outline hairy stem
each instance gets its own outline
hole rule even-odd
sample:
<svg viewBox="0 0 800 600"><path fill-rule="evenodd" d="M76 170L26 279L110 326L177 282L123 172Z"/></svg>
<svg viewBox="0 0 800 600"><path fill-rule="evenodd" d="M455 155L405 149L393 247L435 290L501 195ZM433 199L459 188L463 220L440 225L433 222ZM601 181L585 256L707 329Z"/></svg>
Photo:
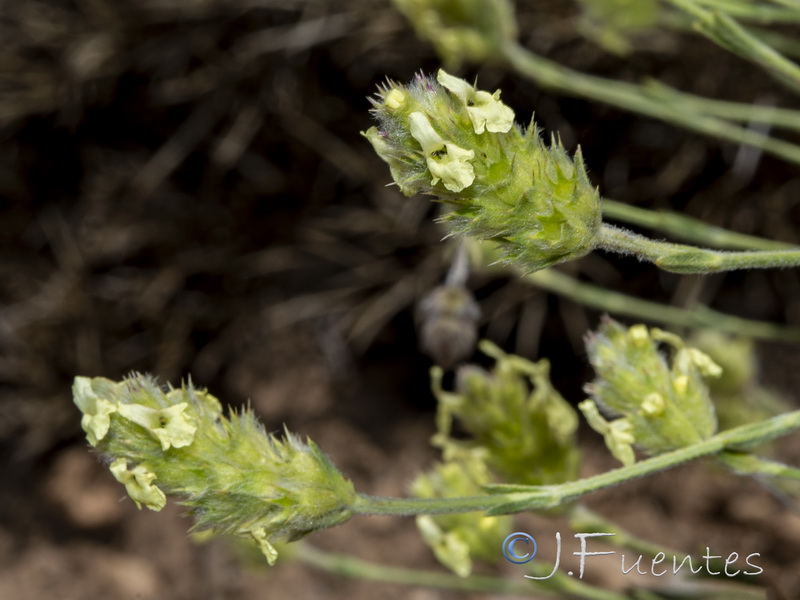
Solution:
<svg viewBox="0 0 800 600"><path fill-rule="evenodd" d="M800 66L785 57L751 33L732 18L720 10L707 10L694 0L664 0L683 11L694 19L694 26L704 35L720 46L762 67L764 71L793 91L800 92Z"/></svg>
<svg viewBox="0 0 800 600"><path fill-rule="evenodd" d="M790 244L731 231L705 223L701 220L678 213L665 210L651 210L633 206L606 198L602 199L602 209L604 217L655 230L689 241L719 248L743 250L783 250L795 248ZM798 112L797 123L800 127L800 112Z"/></svg>
<svg viewBox="0 0 800 600"><path fill-rule="evenodd" d="M690 308L667 305L635 297L580 281L560 271L553 269L545 269L526 275L523 279L542 289L570 299L585 306L611 313L678 327L713 328L727 333L760 339L779 340L794 342L800 341L800 328L750 320L718 312L702 305L696 305Z"/></svg>
<svg viewBox="0 0 800 600"><path fill-rule="evenodd" d="M452 574L419 569L403 568L379 564L350 556L322 551L301 542L297 544L294 556L299 560L322 570L342 576L374 581L407 585L414 585L470 592L480 592L563 598L565 593L574 598L581 598L587 600L628 600L629 596L593 587L564 574L558 573L546 582L537 585L527 580L513 580L483 575L475 575L465 578ZM552 566L548 566L548 572L552 571Z"/></svg>
<svg viewBox="0 0 800 600"><path fill-rule="evenodd" d="M482 496L459 498L425 499L383 498L359 495L353 507L354 514L369 515L412 515L458 513L476 511L486 511L492 514L504 514L535 509L554 508L572 499L640 477L670 468L699 457L719 453L725 450L741 450L787 434L800 428L800 409L762 421L728 430L696 444L658 455L636 463L584 479L556 485L539 486L507 485L486 486L493 493Z"/></svg>
<svg viewBox="0 0 800 600"><path fill-rule="evenodd" d="M507 42L502 49L503 56L517 72L535 81L543 87L557 92L603 102L627 110L652 117L691 130L734 142L753 146L792 162L800 164L800 146L786 141L776 139L742 127L725 119L698 112L689 105L679 104L659 99L639 85L622 82L585 74L562 66L533 53L514 42Z"/></svg>
<svg viewBox="0 0 800 600"><path fill-rule="evenodd" d="M624 254L631 254L642 260L650 261L663 270L686 274L711 273L730 270L758 268L775 268L800 266L800 249L763 251L720 251L678 244L656 241L623 229L604 224L601 229L597 248Z"/></svg>

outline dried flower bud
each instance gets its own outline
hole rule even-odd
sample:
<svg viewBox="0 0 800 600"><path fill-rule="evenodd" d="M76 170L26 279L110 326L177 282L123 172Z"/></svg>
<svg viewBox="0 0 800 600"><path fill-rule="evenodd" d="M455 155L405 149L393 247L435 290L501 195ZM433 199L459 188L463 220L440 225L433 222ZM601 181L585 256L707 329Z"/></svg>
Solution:
<svg viewBox="0 0 800 600"><path fill-rule="evenodd" d="M421 301L419 308L422 318L420 330L421 347L436 363L446 369L451 368L466 358L473 352L477 339L477 323L480 316L480 309L471 292L462 286L454 285L444 285L436 288Z"/></svg>
<svg viewBox="0 0 800 600"><path fill-rule="evenodd" d="M442 218L454 235L466 234L500 243L507 260L531 271L583 256L595 248L601 223L599 195L589 181L579 150L571 160L561 143L554 140L548 148L544 145L534 124L524 131L514 124L514 112L501 101L499 90L492 94L478 90L465 81L440 70L436 79L420 75L406 87L391 82L381 88L377 99L372 100L373 113L380 123L363 134L372 144L376 152L389 166L393 178L404 194L429 193L455 208Z"/></svg>

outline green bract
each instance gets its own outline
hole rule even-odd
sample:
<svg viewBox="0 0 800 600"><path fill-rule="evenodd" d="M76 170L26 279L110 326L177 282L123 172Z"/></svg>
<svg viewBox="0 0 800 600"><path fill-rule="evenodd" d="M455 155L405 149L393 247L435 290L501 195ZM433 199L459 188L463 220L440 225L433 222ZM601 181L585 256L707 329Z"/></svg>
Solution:
<svg viewBox="0 0 800 600"><path fill-rule="evenodd" d="M267 433L250 411L223 417L219 400L189 384L180 389L162 390L151 377L136 375L119 383L100 378L77 377L74 386L75 403L84 413L83 421L89 441L111 461L110 470L140 508L141 504L159 511L166 503L165 492L181 495L196 516L196 529L213 533L228 533L253 539L272 565L277 555L272 542L297 539L310 532L338 524L350 518L356 495L351 483L340 474L313 442L304 443L287 431L283 440Z"/></svg>
<svg viewBox="0 0 800 600"><path fill-rule="evenodd" d="M466 234L500 243L507 260L531 271L585 255L596 246L601 224L599 195L586 176L580 151L571 159L560 142L554 140L549 147L544 145L534 124L524 130L513 123L514 112L500 101L500 90L492 94L478 90L465 81L440 70L436 79L419 74L407 87L389 82L372 102L379 125L363 133L378 154L389 166L393 178L405 196L420 193L433 195L454 208L441 219L449 226L451 234Z"/></svg>

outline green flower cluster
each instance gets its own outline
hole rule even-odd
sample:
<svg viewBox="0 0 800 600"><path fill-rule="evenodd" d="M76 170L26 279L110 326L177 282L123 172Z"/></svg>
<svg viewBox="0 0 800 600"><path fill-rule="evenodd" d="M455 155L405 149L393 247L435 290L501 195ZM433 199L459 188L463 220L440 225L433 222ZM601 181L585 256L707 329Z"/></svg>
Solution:
<svg viewBox="0 0 800 600"><path fill-rule="evenodd" d="M481 351L497 361L491 373L473 365L462 367L457 372L455 391L445 391L442 386L443 371L436 366L431 372L433 389L438 401L437 431L432 440L433 445L442 450L444 460L431 471L419 477L411 488L415 495L424 498L439 498L473 496L485 492L484 487L500 480L531 485L554 484L574 479L577 475L579 456L575 436L578 423L577 414L550 385L548 361L532 363L520 357L506 354L489 341L479 343ZM506 519L474 513L456 515L418 517L418 527L439 560L459 575L466 576L471 572L473 558L494 558L505 536L510 532L511 522ZM456 421L467 436L454 437L452 432Z"/></svg>
<svg viewBox="0 0 800 600"><path fill-rule="evenodd" d="M591 426L603 436L612 454L626 466L635 462L633 443L652 454L658 454L699 442L713 435L717 428L716 414L704 378L721 376L722 369L701 351L686 346L678 336L659 329L638 325L627 328L607 318L597 332L587 338L587 352L598 377L586 387L592 398L578 405ZM664 343L673 349L671 360L659 351L658 343ZM600 412L609 417L621 417L608 421Z"/></svg>
<svg viewBox="0 0 800 600"><path fill-rule="evenodd" d="M473 559L494 560L503 540L511 532L512 518L508 516L487 516L478 512L436 516L424 515L417 517L417 526L424 540L432 549L437 559L462 578L471 575ZM482 448L452 449L446 453L445 461L436 465L432 470L419 476L413 483L411 491L416 497L425 498L469 497L484 493L482 486L492 482L492 477L486 465L486 451Z"/></svg>
<svg viewBox="0 0 800 600"><path fill-rule="evenodd" d="M420 37L432 43L435 47L438 54L448 66L457 66L463 61L479 63L500 55L501 46L515 39L517 34L517 27L512 5L508 0L393 0L395 7L407 17Z"/></svg>
<svg viewBox="0 0 800 600"><path fill-rule="evenodd" d="M588 180L580 152L571 160L560 142L554 140L549 147L544 145L533 122L526 131L515 125L513 111L500 100L500 90L490 93L476 89L465 81L440 70L436 79L419 74L411 84L404 86L391 82L381 88L377 98L372 100L373 114L380 123L363 134L372 144L376 152L389 166L393 178L405 196L419 193L432 194L455 208L442 218L454 235L466 234L499 242L508 260L532 271L585 255L596 246L601 224L601 213L598 193Z"/></svg>
<svg viewBox="0 0 800 600"><path fill-rule="evenodd" d="M447 453L450 448L477 447L484 449L489 467L504 480L525 485L543 485L559 483L573 479L577 474L579 459L575 437L578 421L576 412L553 387L549 379L549 363L545 360L534 363L518 356L507 354L485 339L479 345L481 352L495 359L496 363L491 372L473 365L462 366L457 372L455 393L443 390L441 384L441 371L432 371L434 391L438 399L437 432L432 441ZM454 421L470 435L467 441L452 438Z"/></svg>
<svg viewBox="0 0 800 600"><path fill-rule="evenodd" d="M723 430L773 417L790 410L785 400L772 390L764 386L759 379L759 367L752 339L729 336L714 330L703 330L697 332L690 338L689 343L710 356L713 361L720 365L723 371L720 377L709 381L709 391L714 402L719 424L719 430Z"/></svg>
<svg viewBox="0 0 800 600"><path fill-rule="evenodd" d="M74 401L83 414L82 424L90 444L108 460L110 470L140 508L142 504L157 512L166 505L166 494L179 494L194 513L197 530L236 535L254 540L272 565L278 556L272 542L298 539L308 533L344 522L351 517L356 494L350 481L343 477L313 442L304 443L287 431L283 440L268 434L250 411L223 417L221 404L215 397L188 384L180 389L162 390L150 376L135 375L121 382L100 378L76 377L73 387Z"/></svg>

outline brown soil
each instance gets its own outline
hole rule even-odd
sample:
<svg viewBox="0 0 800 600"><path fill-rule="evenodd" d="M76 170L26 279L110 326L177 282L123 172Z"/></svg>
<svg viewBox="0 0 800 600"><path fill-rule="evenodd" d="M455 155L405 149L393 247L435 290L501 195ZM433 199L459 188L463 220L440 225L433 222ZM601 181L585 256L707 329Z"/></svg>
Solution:
<svg viewBox="0 0 800 600"><path fill-rule="evenodd" d="M414 476L437 457L429 445L434 404L427 382L428 359L418 351L413 306L442 279L447 267L430 201L403 198L390 186L388 172L358 133L370 125L366 98L386 76L402 81L439 65L429 46L416 39L403 18L379 1L135 0L131 1L19 0L0 7L0 207L0 585L0 598L19 600L321 598L480 598L489 596L345 579L290 561L268 569L260 558L224 540L195 545L176 502L160 513L138 511L87 448L68 389L75 374L117 378L137 369L177 384L186 375L235 407L249 401L271 430L286 426L315 440L364 493L401 496ZM520 119L533 110L546 131L558 132L570 148L580 143L595 182L607 196L653 208L673 207L723 227L800 243L797 168L768 156L758 157L752 175L736 166L737 147L599 105L553 95L495 65L479 70L483 87L500 88ZM783 503L755 481L700 462L597 494L588 504L637 535L697 556L706 550L762 554L762 584L774 599L800 598L800 520L795 502ZM632 81L651 75L685 90L714 97L790 105L792 98L763 74L692 36L654 36L628 59L609 57L576 33L570 4L549 0L518 7L525 43L539 53L583 71ZM580 339L600 314L501 276L470 280L483 309L481 332L508 350L552 360L554 383L570 401L582 400L581 385L591 378ZM743 317L800 325L797 270L692 278L664 274L631 259L594 254L568 267L585 279L647 298L677 305L696 300ZM362 518L309 538L310 545L396 566L438 569L409 518ZM797 346L761 344L765 379L797 404ZM587 475L615 466L592 432L582 431ZM641 583L611 566L592 575L614 590ZM538 515L521 519L519 527L568 531L558 518ZM800 465L797 437L776 446L776 456ZM499 556L480 571L520 578Z"/></svg>

